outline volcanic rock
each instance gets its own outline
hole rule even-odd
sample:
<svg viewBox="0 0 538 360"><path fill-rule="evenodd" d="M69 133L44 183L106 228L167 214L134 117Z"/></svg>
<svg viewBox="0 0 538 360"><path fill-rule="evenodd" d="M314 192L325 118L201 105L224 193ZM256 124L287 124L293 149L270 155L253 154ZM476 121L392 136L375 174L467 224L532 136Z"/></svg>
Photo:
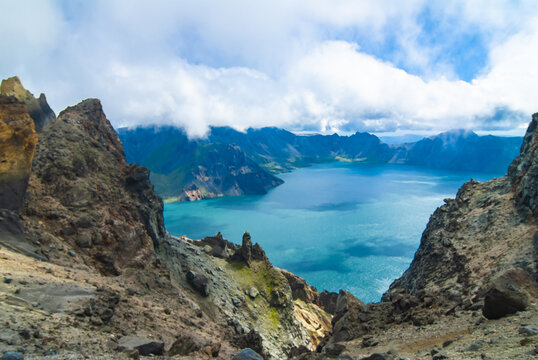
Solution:
<svg viewBox="0 0 538 360"><path fill-rule="evenodd" d="M251 349L248 348L243 350L237 354L231 359L233 360L263 360L263 357Z"/></svg>
<svg viewBox="0 0 538 360"><path fill-rule="evenodd" d="M21 208L23 198L28 184L28 180L30 176L35 149L38 139L37 135L34 128L34 124L26 109L25 105L13 97L0 95L0 208L17 211Z"/></svg>
<svg viewBox="0 0 538 360"><path fill-rule="evenodd" d="M139 354L143 356L156 355L162 355L164 351L164 343L148 339L138 337L130 336L125 336L120 338L118 342L117 350L122 351L126 350L129 351L134 350L138 350Z"/></svg>
<svg viewBox="0 0 538 360"><path fill-rule="evenodd" d="M536 218L537 212L536 208L538 167L537 153L538 141L538 114L534 114L528 128L521 150L521 154L510 166L507 176L480 183L473 180L464 184L459 190L455 199L445 199L446 204L437 209L431 217L422 237L420 246L410 267L402 276L391 285L388 294L394 293L399 287L411 294L427 290L453 304L458 304L482 296L488 289L493 279L503 272L511 268L519 268L528 272L534 280L538 278L538 246L536 225L529 220L529 216Z"/></svg>
<svg viewBox="0 0 538 360"><path fill-rule="evenodd" d="M520 156L510 165L508 175L512 183L513 189L517 196L517 201L523 208L528 208L537 219L538 215L538 185L536 180L538 176L538 113L532 115L532 120L525 135Z"/></svg>
<svg viewBox="0 0 538 360"><path fill-rule="evenodd" d="M0 359L1 360L24 360L24 356L23 353L19 352L5 352Z"/></svg>
<svg viewBox="0 0 538 360"><path fill-rule="evenodd" d="M261 261L271 266L271 265L264 251L259 244L252 245L251 237L248 231L243 234L242 241L242 245L235 252L230 258L231 261L237 261L244 262L247 266L251 266L252 260Z"/></svg>
<svg viewBox="0 0 538 360"><path fill-rule="evenodd" d="M300 277L290 272L285 270L281 270L282 274L285 276L289 283L292 291L292 295L294 299L299 299L306 302L311 303L315 303L319 295L316 288L312 286L308 285L306 281Z"/></svg>
<svg viewBox="0 0 538 360"><path fill-rule="evenodd" d="M395 359L390 355L385 353L375 353L367 357L362 358L361 360L391 360Z"/></svg>
<svg viewBox="0 0 538 360"><path fill-rule="evenodd" d="M209 280L206 276L194 273L193 271L188 271L186 275L187 280L192 287L199 293L203 296L205 297L209 296L209 290L208 283L209 285Z"/></svg>
<svg viewBox="0 0 538 360"><path fill-rule="evenodd" d="M34 159L23 211L26 227L31 229L41 238L62 239L102 272L108 274L118 274L126 267L139 267L144 265L165 234L162 215L162 201L153 191L147 169L126 163L121 142L104 114L99 100L89 99L65 110L60 114L57 121L44 128L40 135ZM36 231L34 224L43 224Z"/></svg>
<svg viewBox="0 0 538 360"><path fill-rule="evenodd" d="M56 116L48 104L44 94L40 94L39 98L36 99L30 92L23 87L19 78L15 76L2 81L0 85L0 93L7 96L13 96L19 101L25 104L27 111L34 122L36 132L40 132L47 126L56 120Z"/></svg>
<svg viewBox="0 0 538 360"><path fill-rule="evenodd" d="M170 356L180 355L185 356L183 355L188 355L193 352L201 350L201 345L191 336L185 336L181 335L183 336L179 336L173 344L168 352Z"/></svg>
<svg viewBox="0 0 538 360"><path fill-rule="evenodd" d="M493 280L492 285L484 297L483 315L489 319L497 319L515 312L525 310L529 305L531 299L535 297L538 293L535 283L526 271L519 269L510 269L503 273Z"/></svg>
<svg viewBox="0 0 538 360"><path fill-rule="evenodd" d="M219 258L227 258L237 249L237 245L230 242L223 238L222 234L219 232L214 236L210 236L193 242L194 245L201 247L209 246L210 251L208 252L212 255Z"/></svg>
<svg viewBox="0 0 538 360"><path fill-rule="evenodd" d="M351 294L343 290L341 290L338 297L334 316L332 320L333 330L331 340L336 342L350 340L358 336L356 333L361 329L355 325L359 320L360 314L364 311L365 305Z"/></svg>

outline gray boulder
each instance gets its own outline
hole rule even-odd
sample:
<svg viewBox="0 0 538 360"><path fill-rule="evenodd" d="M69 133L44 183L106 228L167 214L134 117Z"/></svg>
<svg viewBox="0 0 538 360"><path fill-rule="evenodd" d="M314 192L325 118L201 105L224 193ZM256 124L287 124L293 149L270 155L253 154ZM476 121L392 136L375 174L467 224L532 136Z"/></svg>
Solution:
<svg viewBox="0 0 538 360"><path fill-rule="evenodd" d="M525 270L513 268L506 271L494 279L490 288L486 294L484 300L483 315L489 319L497 319L516 312L524 310L529 306L531 297L535 296L536 292L536 286L530 275Z"/></svg>
<svg viewBox="0 0 538 360"><path fill-rule="evenodd" d="M263 357L251 349L250 348L246 348L237 354L231 359L234 360L264 360Z"/></svg>
<svg viewBox="0 0 538 360"><path fill-rule="evenodd" d="M191 354L193 352L201 350L201 345L190 336L179 336L175 342L172 345L169 351L170 356L180 355L182 356Z"/></svg>
<svg viewBox="0 0 538 360"><path fill-rule="evenodd" d="M394 359L391 355L384 353L375 353L367 357L362 358L362 360L394 360Z"/></svg>
<svg viewBox="0 0 538 360"><path fill-rule="evenodd" d="M194 273L193 271L188 271L186 275L187 280L190 285L199 293L203 296L205 297L209 296L209 280L206 276Z"/></svg>
<svg viewBox="0 0 538 360"><path fill-rule="evenodd" d="M22 353L18 352L7 352L3 354L3 355L0 359L1 360L24 360L24 356Z"/></svg>
<svg viewBox="0 0 538 360"><path fill-rule="evenodd" d="M147 356L151 354L156 355L162 355L164 351L164 343L156 341L149 339L130 336L125 336L119 339L117 349L119 351L125 351L138 350L139 354L143 356Z"/></svg>

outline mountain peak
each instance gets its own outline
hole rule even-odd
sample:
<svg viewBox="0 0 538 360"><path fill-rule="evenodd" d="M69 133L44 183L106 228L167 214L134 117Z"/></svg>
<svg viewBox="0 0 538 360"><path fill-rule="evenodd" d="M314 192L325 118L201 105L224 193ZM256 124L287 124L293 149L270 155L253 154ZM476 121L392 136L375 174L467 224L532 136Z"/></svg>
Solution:
<svg viewBox="0 0 538 360"><path fill-rule="evenodd" d="M34 121L36 131L39 132L44 128L56 120L55 114L48 104L44 94L40 94L39 98L35 98L31 92L25 89L17 75L12 77L4 80L3 79L0 85L0 94L14 97L25 105L28 113Z"/></svg>
<svg viewBox="0 0 538 360"><path fill-rule="evenodd" d="M13 76L13 77L3 80L0 85L0 92L5 95L10 96L14 96L18 99L25 96L29 96L34 97L28 90L26 90L23 86L18 76Z"/></svg>
<svg viewBox="0 0 538 360"><path fill-rule="evenodd" d="M116 159L120 162L125 163L123 147L120 140L110 122L106 117L99 99L91 98L82 101L76 105L67 108L59 114L58 119L67 123L72 123L72 125L80 129L92 138L99 141L102 145L106 146L111 153L115 155Z"/></svg>

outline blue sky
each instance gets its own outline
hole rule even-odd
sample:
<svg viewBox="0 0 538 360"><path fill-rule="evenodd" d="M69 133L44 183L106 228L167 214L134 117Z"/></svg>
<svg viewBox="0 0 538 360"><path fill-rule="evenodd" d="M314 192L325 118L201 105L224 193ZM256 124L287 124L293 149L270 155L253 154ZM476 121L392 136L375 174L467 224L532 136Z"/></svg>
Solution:
<svg viewBox="0 0 538 360"><path fill-rule="evenodd" d="M117 127L162 124L181 126L192 136L203 136L211 125L228 125L241 130L248 127L277 126L296 131L314 131L323 133L365 131L380 133L430 133L456 128L521 135L532 113L538 111L538 99L534 89L538 79L538 8L535 1L496 0L408 1L315 0L141 1L136 0L54 1L20 1L0 0L0 13L6 14L0 24L0 75L3 79L16 74L33 93L44 92L56 112L87 97L99 97L111 122Z"/></svg>

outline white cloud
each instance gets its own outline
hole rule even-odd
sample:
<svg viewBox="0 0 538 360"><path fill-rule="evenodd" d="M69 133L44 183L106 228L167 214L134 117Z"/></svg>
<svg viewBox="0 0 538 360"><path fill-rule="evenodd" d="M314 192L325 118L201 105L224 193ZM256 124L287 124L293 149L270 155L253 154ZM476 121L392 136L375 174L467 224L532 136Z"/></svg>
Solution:
<svg viewBox="0 0 538 360"><path fill-rule="evenodd" d="M242 129L252 126L280 126L296 130L345 131L443 130L457 128L488 129L487 118L500 108L529 114L538 108L533 91L538 75L534 60L538 58L538 29L533 1L520 1L516 6L510 1L453 2L407 1L302 0L292 1L144 1L103 1L74 3L50 1L30 2L0 0L0 12L10 15L0 23L1 38L0 74L3 78L17 74L33 92L45 92L56 111L87 97L100 97L114 125L174 124L185 127L190 135L202 136L210 125L227 125ZM421 20L427 10L440 24L440 28L450 33L445 38L473 31L485 41L489 52L486 68L471 83L458 80L450 63L437 60L447 46L441 42L431 44L421 41L426 30ZM370 47L393 41L391 51L384 59L368 54L354 42L361 40ZM496 122L494 127L519 128L520 119Z"/></svg>

